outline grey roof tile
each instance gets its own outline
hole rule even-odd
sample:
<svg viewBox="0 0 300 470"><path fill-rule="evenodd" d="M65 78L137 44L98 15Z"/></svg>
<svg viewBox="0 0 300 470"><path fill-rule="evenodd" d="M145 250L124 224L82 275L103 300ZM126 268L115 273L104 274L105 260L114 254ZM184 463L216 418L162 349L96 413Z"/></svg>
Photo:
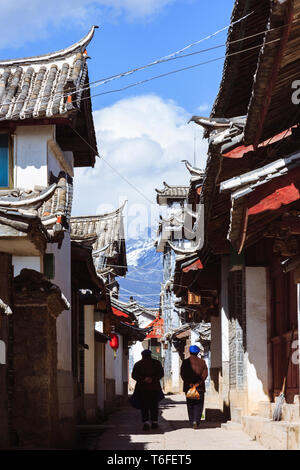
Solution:
<svg viewBox="0 0 300 470"><path fill-rule="evenodd" d="M33 57L0 61L0 120L18 120L32 118L52 117L65 114L79 109L82 93L82 88L86 81L87 74L86 53L85 49L94 35L94 26L87 35L80 41L66 49L49 54Z"/></svg>

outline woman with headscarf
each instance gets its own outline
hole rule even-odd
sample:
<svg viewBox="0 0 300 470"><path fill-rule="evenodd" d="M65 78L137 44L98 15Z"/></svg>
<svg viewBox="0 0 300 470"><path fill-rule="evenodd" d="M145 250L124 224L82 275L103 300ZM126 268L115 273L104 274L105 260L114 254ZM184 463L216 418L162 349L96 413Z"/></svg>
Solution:
<svg viewBox="0 0 300 470"><path fill-rule="evenodd" d="M199 399L191 398L186 397L189 420L194 429L198 429L201 419L204 405L205 383L208 373L206 362L198 356L200 349L197 345L193 345L189 347L190 357L184 360L183 360L181 368L181 377L184 383L183 391L187 394L188 390L195 385L199 395Z"/></svg>

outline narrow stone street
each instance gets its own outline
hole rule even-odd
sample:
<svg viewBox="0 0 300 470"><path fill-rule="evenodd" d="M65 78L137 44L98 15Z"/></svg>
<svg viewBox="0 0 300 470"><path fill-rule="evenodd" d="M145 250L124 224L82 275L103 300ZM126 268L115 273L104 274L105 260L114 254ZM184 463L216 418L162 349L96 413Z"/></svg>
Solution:
<svg viewBox="0 0 300 470"><path fill-rule="evenodd" d="M85 437L85 448L89 450L166 450L263 450L265 449L256 442L251 440L248 435L240 430L228 430L221 428L220 423L215 423L202 421L200 429L196 430L191 429L188 421L185 400L185 396L182 394L168 396L162 401L161 406L160 428L156 431L142 431L139 411L129 407L125 407L114 413L110 416L107 422L107 428L103 428L103 432L94 435L90 434Z"/></svg>

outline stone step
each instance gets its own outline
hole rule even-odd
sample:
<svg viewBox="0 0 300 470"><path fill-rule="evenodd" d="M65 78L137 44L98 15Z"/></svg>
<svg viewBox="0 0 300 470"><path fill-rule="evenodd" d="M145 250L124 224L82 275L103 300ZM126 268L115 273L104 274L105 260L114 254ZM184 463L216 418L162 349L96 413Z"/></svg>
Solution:
<svg viewBox="0 0 300 470"><path fill-rule="evenodd" d="M226 422L228 423L223 423L221 424L221 428L227 430L231 431L238 430L242 430L242 425L239 423L231 421Z"/></svg>
<svg viewBox="0 0 300 470"><path fill-rule="evenodd" d="M300 405L299 396L294 396L294 403L290 404L284 403L282 407L282 421L296 422L300 421ZM262 401L258 403L258 415L265 418L272 419L273 413L277 403L271 403L267 401Z"/></svg>
<svg viewBox="0 0 300 470"><path fill-rule="evenodd" d="M280 421L275 422L270 419L259 416L244 416L242 419L242 429L250 436L252 440L256 440L266 448L274 450L300 450L300 421L296 422Z"/></svg>
<svg viewBox="0 0 300 470"><path fill-rule="evenodd" d="M235 407L231 409L231 419L232 421L237 423L241 423L242 415L242 408L239 408Z"/></svg>

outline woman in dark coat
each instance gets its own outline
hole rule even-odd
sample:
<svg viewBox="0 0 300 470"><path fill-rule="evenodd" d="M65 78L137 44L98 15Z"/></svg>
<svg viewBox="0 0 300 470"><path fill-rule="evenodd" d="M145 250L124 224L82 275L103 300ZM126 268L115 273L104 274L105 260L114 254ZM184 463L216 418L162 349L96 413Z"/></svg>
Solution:
<svg viewBox="0 0 300 470"><path fill-rule="evenodd" d="M151 350L142 350L142 359L135 364L132 373L132 378L137 382L136 384L134 393L137 395L141 405L141 411L143 426L143 430L150 430L149 416L151 418L152 426L150 426L154 429L158 427L158 405L160 400L163 395L160 383L160 379L165 375L160 361L151 358Z"/></svg>
<svg viewBox="0 0 300 470"><path fill-rule="evenodd" d="M181 367L181 377L184 383L184 392L186 393L193 385L197 384L197 390L200 396L200 399L195 399L187 398L187 405L189 420L194 429L197 429L201 420L204 404L205 385L205 381L208 375L208 371L205 360L197 357L201 349L195 345L189 348L190 357L184 360Z"/></svg>

